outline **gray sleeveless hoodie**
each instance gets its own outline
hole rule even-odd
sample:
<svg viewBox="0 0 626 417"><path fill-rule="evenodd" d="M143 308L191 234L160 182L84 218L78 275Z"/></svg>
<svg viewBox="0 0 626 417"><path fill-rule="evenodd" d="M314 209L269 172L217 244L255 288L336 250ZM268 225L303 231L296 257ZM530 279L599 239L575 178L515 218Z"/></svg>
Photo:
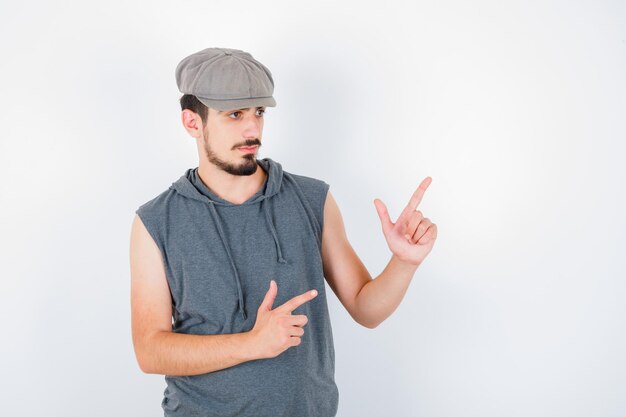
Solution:
<svg viewBox="0 0 626 417"><path fill-rule="evenodd" d="M328 417L335 416L338 408L338 390L334 380L335 360L332 332L327 304L321 255L321 242L324 204L329 185L324 181L283 171L279 163L269 158L257 159L260 168L266 171L267 177L259 191L242 204L233 204L217 196L201 181L196 168L188 170L165 191L135 210L161 251L172 300L174 332L205 335L238 333L251 330L255 323L258 308L268 290L271 278L277 282L278 289L273 309L307 290L317 289L318 296L294 310L292 314L305 314L309 319L300 345L289 348L275 358L248 361L228 368L196 376L164 376L167 384L162 404L165 416L215 416Z"/></svg>

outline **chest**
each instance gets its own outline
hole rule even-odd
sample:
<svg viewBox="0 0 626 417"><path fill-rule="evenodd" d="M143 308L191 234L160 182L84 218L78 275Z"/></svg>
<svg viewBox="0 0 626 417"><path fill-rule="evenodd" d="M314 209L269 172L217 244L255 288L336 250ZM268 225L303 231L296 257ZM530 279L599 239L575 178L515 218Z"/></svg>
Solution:
<svg viewBox="0 0 626 417"><path fill-rule="evenodd" d="M189 332L209 334L234 332L246 330L254 324L258 308L269 288L270 279L274 279L279 287L273 307L277 307L290 299L311 289L324 290L324 281L319 244L307 211L292 202L287 204L277 197L270 208L260 205L219 207L212 214L208 207L195 206L179 218L184 219L170 228L168 257L169 281L175 313L180 329ZM235 271L238 276L248 318L244 323L238 313L238 288ZM306 303L292 314L307 314L309 307ZM286 263L279 262L279 249Z"/></svg>

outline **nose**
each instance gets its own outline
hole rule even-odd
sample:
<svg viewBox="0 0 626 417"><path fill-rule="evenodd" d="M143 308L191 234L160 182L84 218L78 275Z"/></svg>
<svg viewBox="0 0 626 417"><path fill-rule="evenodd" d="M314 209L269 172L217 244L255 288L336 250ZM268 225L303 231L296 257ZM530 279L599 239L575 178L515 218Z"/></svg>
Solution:
<svg viewBox="0 0 626 417"><path fill-rule="evenodd" d="M256 116L255 112L251 112L253 113L247 118L244 129L243 134L246 139L253 139L261 137L262 125L262 120Z"/></svg>

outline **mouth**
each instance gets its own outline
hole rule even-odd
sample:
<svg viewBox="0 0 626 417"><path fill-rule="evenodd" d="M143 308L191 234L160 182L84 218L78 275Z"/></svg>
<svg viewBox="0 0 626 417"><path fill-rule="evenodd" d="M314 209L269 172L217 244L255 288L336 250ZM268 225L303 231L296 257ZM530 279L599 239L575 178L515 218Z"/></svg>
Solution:
<svg viewBox="0 0 626 417"><path fill-rule="evenodd" d="M246 153L252 153L256 151L258 147L258 145L254 145L256 146L243 147L239 147L238 149L243 152Z"/></svg>

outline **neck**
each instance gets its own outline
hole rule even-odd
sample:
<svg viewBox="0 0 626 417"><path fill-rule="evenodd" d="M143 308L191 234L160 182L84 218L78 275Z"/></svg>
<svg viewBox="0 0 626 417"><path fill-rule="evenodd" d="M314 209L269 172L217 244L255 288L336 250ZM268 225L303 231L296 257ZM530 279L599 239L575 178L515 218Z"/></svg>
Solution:
<svg viewBox="0 0 626 417"><path fill-rule="evenodd" d="M250 176L233 175L227 172L207 161L201 159L198 169L198 175L200 179L210 190L221 198L234 204L241 204L257 193L262 186L267 176L267 174L261 166L255 159L258 166L256 172Z"/></svg>

